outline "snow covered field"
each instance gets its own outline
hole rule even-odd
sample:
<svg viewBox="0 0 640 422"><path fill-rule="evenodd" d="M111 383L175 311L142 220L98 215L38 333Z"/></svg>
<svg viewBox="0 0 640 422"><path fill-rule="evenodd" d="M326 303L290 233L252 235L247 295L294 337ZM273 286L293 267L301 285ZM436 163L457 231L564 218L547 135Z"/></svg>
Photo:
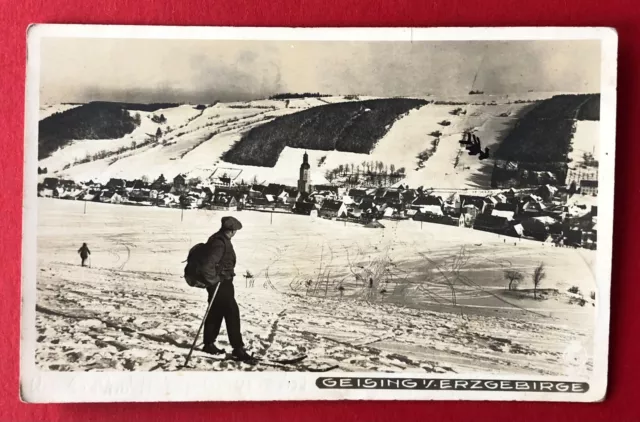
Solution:
<svg viewBox="0 0 640 422"><path fill-rule="evenodd" d="M382 221L386 229L373 229L303 216L242 211L234 214L245 226L233 240L238 258L235 284L246 344L255 353L276 358L305 352L309 357L290 371L336 366L343 371L401 371L414 372L585 375L591 368L593 322L597 303L588 300L590 291L597 291L593 275L594 251L557 248L537 242L521 241L455 227L409 221L399 222ZM181 277L188 248L217 231L222 212L187 210L181 223L181 210L88 203L85 215L83 202L40 198L39 203L38 250L37 364L48 370L175 370L181 365L206 308L205 292L187 286ZM549 290L544 301L505 292L504 268L520 269L526 276L519 289L532 289L530 273L539 262L545 262L548 275L540 287ZM196 369L287 370L262 365L252 366L211 358L197 351L191 364ZM76 251L86 241L91 252L91 268L81 268ZM566 292L570 286L577 286L587 299L585 307L571 302ZM247 286L242 276L248 270L254 275L253 287ZM456 275L453 285L443 282L442 273ZM464 265L452 265L453 258L464 256ZM229 348L224 328L219 343ZM369 289L368 277L375 281Z"/></svg>

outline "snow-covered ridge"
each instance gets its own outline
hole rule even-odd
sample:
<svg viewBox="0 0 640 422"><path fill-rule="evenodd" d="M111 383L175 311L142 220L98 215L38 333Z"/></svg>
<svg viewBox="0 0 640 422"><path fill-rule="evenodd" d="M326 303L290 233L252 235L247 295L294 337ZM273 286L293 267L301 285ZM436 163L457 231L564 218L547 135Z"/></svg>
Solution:
<svg viewBox="0 0 640 422"><path fill-rule="evenodd" d="M221 158L246 131L284 115L315 107L337 102L375 99L362 96L356 98L335 96L331 97L222 103L204 107L186 105L149 112L129 110L132 115L139 114L142 122L132 133L119 139L77 140L40 161L39 166L47 169L48 174L79 181L94 180L105 182L112 178L136 179L144 176L153 180L162 174L169 180L178 174L207 179L217 168L234 169L239 181L259 180L296 186L303 150L286 147L274 167L245 166L224 162ZM390 126L387 133L370 154L309 150L312 184L328 183L325 176L328 170L347 164L359 165L364 161L381 161L396 168L404 168L408 183L412 185L432 185L437 181L439 187L465 188L488 187L487 164L465 154L460 157L458 141L464 131L474 131L483 141L483 146L495 147L532 100L547 98L553 95L528 93L521 96L493 96L471 95L464 98L465 105L451 105L460 98L446 99L426 98L435 103L413 110ZM438 131L439 144L433 155L420 168L417 156L430 147ZM153 122L152 117L162 115L167 119L161 123ZM151 139L160 129L161 135L156 139ZM462 109L460 113L452 114L457 108Z"/></svg>

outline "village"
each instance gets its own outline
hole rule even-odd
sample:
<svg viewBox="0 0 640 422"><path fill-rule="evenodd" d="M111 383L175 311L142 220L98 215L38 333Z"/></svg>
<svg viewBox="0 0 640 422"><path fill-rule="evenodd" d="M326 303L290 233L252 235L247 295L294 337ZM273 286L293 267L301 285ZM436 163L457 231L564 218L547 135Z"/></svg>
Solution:
<svg viewBox="0 0 640 422"><path fill-rule="evenodd" d="M219 176L212 175L209 180L189 179L181 173L169 181L162 175L152 182L144 179L126 180L113 178L104 184L92 181L79 183L54 177L44 177L38 187L38 196L116 204L189 209L203 209L229 211L247 210L265 212L292 213L340 221L363 224L367 227L384 227L384 220L401 220L405 219L486 231L517 238L527 238L562 246L597 249L597 181L583 180L576 190L575 184L569 188L545 183L535 187L485 190L481 191L442 189L421 186L416 188L399 183L392 186L364 186L348 188L338 183L311 186L308 157L305 152L300 169L300 175L297 188L280 184L237 181L225 173Z"/></svg>

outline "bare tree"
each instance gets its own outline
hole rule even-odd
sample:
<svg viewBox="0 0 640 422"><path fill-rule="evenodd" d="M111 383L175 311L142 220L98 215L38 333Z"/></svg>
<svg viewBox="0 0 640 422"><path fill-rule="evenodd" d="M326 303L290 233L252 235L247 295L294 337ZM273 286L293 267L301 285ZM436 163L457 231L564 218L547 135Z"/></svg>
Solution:
<svg viewBox="0 0 640 422"><path fill-rule="evenodd" d="M326 180L330 183L332 183L335 178L335 175L333 171L328 170L327 172L326 170L324 177L325 175Z"/></svg>
<svg viewBox="0 0 640 422"><path fill-rule="evenodd" d="M522 281L524 277L522 273L516 270L505 270L504 273L504 278L509 281L508 288L508 290L513 290L518 283Z"/></svg>
<svg viewBox="0 0 640 422"><path fill-rule="evenodd" d="M448 286L451 291L451 304L457 306L457 294L456 289L459 284L464 284L464 278L461 273L470 260L470 256L463 245L456 254L449 257L441 262L437 262L423 253L419 253L429 265L425 273L430 277L433 273L438 274L438 280L433 280L434 282ZM427 282L427 290L429 290L428 286Z"/></svg>
<svg viewBox="0 0 640 422"><path fill-rule="evenodd" d="M535 269L532 275L532 277L534 285L534 298L537 298L537 289L541 282L546 276L544 265L544 263L540 263Z"/></svg>
<svg viewBox="0 0 640 422"><path fill-rule="evenodd" d="M190 178L187 182L188 186L193 187L197 186L198 184L202 183L202 182L201 178L197 177L192 177L194 178Z"/></svg>

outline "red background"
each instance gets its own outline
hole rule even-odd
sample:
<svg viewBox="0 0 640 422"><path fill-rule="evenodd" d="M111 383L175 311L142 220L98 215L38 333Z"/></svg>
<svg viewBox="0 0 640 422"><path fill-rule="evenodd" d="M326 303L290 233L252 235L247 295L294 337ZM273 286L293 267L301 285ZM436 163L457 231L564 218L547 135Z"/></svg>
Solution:
<svg viewBox="0 0 640 422"><path fill-rule="evenodd" d="M194 0L177 0L170 2L139 0L84 1L78 0L0 0L0 234L0 252L3 282L0 297L0 421L195 420L224 420L228 422L251 420L352 420L363 421L386 420L474 420L501 421L524 420L549 421L640 421L639 399L640 351L639 286L634 278L640 271L632 219L639 214L640 200L637 186L640 166L631 164L640 151L638 138L632 135L632 124L639 116L640 86L637 81L640 71L640 6L633 0L541 0L522 2L511 0L432 0L424 3L399 0L217 0L209 2ZM29 23L67 23L228 26L394 26L612 26L619 32L619 58L615 220L609 386L606 401L594 404L487 402L347 402L116 404L31 405L21 403L18 396L21 238L21 212L26 40L26 28Z"/></svg>

